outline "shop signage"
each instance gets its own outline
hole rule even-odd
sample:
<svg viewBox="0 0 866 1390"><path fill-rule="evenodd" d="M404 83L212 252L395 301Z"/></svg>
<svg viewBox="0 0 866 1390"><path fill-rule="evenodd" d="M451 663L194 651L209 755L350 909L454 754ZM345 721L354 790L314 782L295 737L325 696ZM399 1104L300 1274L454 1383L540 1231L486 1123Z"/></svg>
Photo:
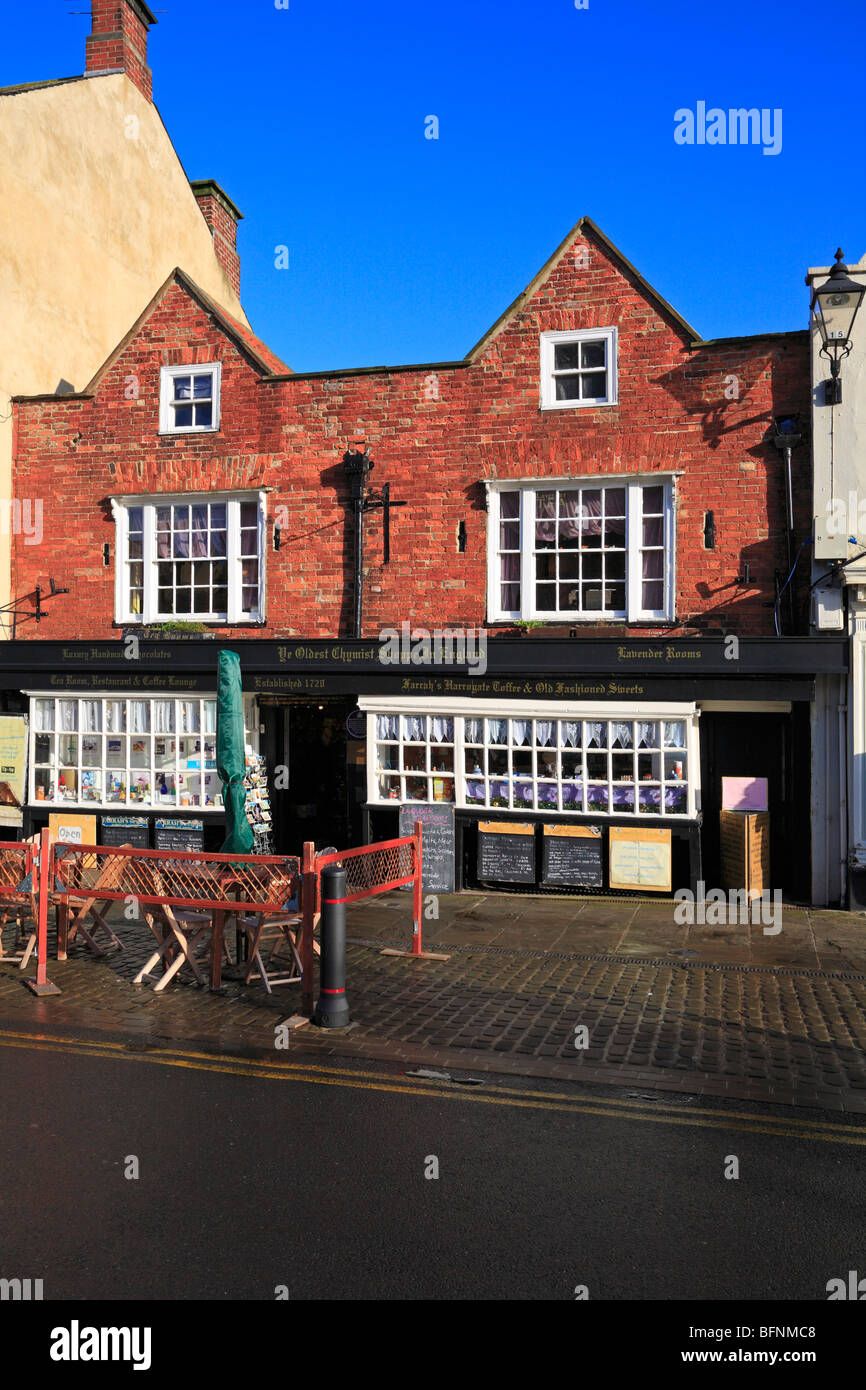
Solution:
<svg viewBox="0 0 866 1390"><path fill-rule="evenodd" d="M480 822L478 824L478 852L477 877L482 881L534 884L536 880L535 841L534 824L523 822Z"/></svg>
<svg viewBox="0 0 866 1390"><path fill-rule="evenodd" d="M663 892L671 892L671 830L662 828L626 827L613 827L609 828L609 852L610 856L609 885L612 889L640 889Z"/></svg>
<svg viewBox="0 0 866 1390"><path fill-rule="evenodd" d="M604 887L603 860L603 828L596 826L546 825L542 825L542 882L546 885Z"/></svg>
<svg viewBox="0 0 866 1390"><path fill-rule="evenodd" d="M149 849L149 820L145 817L135 817L107 816L100 819L100 844L108 846L119 846L128 845L134 848Z"/></svg>
<svg viewBox="0 0 866 1390"><path fill-rule="evenodd" d="M450 893L454 891L455 846L454 809L450 804L428 805L410 803L401 805L399 819L399 833L401 838L412 834L416 820L422 824L422 885L424 893Z"/></svg>
<svg viewBox="0 0 866 1390"><path fill-rule="evenodd" d="M48 827L51 841L62 844L81 845L96 845L97 819L95 815L82 815L62 813L51 813L49 817Z"/></svg>
<svg viewBox="0 0 866 1390"><path fill-rule="evenodd" d="M13 826L20 827L23 823L23 804L25 800L26 767L27 757L27 718L22 716L0 716L0 826Z"/></svg>
<svg viewBox="0 0 866 1390"><path fill-rule="evenodd" d="M727 811L768 811L768 782L767 778L742 777L722 777L722 808Z"/></svg>
<svg viewBox="0 0 866 1390"><path fill-rule="evenodd" d="M159 850L189 851L193 852L202 851L204 847L204 822L200 819L165 818L156 820L155 839L155 848Z"/></svg>

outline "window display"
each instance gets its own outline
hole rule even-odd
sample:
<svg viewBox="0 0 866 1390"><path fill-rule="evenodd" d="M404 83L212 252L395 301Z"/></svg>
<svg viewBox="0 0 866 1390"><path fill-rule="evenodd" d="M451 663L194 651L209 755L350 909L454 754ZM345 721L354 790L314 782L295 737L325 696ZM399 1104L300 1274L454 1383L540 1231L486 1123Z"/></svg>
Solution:
<svg viewBox="0 0 866 1390"><path fill-rule="evenodd" d="M31 699L31 801L55 805L75 804L221 810L224 804L216 760L216 698L61 697L36 695Z"/></svg>
<svg viewBox="0 0 866 1390"><path fill-rule="evenodd" d="M528 707L500 706L496 713L481 711L488 702L468 701L478 713L434 712L437 701L429 701L424 712L387 712L370 701L370 801L444 801L467 807L589 815L686 816L695 815L696 717L694 706L656 706L639 711L611 703L608 707L568 706Z"/></svg>

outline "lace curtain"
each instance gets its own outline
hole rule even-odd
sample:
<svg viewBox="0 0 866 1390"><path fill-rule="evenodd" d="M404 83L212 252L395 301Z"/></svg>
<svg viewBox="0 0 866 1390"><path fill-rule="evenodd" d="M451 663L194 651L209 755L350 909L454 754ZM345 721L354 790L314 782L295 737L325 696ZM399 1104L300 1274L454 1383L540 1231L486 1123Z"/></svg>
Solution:
<svg viewBox="0 0 866 1390"><path fill-rule="evenodd" d="M453 743L453 719L449 718L435 716L431 718L431 738L433 742L440 743Z"/></svg>
<svg viewBox="0 0 866 1390"><path fill-rule="evenodd" d="M685 748L685 724L681 721L676 721L672 722L664 721L664 741L666 746L677 748Z"/></svg>
<svg viewBox="0 0 866 1390"><path fill-rule="evenodd" d="M531 720L511 720L512 746L525 746L531 741Z"/></svg>
<svg viewBox="0 0 866 1390"><path fill-rule="evenodd" d="M426 720L424 716L407 716L403 715L403 733L404 739L414 742L420 742L424 740L426 735Z"/></svg>
<svg viewBox="0 0 866 1390"><path fill-rule="evenodd" d="M610 728L610 737L611 747L631 748L633 745L633 735L631 722L619 721L611 721Z"/></svg>
<svg viewBox="0 0 866 1390"><path fill-rule="evenodd" d="M554 722L545 720L536 720L536 741L538 746L545 747L552 747L554 744Z"/></svg>
<svg viewBox="0 0 866 1390"><path fill-rule="evenodd" d="M656 722L638 721L638 747L652 748L658 746L658 727Z"/></svg>
<svg viewBox="0 0 866 1390"><path fill-rule="evenodd" d="M576 748L580 747L581 737L581 725L580 721L561 721L560 725L562 746Z"/></svg>
<svg viewBox="0 0 866 1390"><path fill-rule="evenodd" d="M385 715L379 714L376 720L376 735L379 740L388 741L397 741L398 737L398 719L396 715Z"/></svg>

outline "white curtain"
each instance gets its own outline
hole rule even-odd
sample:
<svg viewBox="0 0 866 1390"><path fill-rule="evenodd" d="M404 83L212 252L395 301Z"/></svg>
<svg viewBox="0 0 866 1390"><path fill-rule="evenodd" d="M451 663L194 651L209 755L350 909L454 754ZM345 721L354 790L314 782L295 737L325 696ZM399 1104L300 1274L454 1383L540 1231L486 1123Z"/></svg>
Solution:
<svg viewBox="0 0 866 1390"><path fill-rule="evenodd" d="M377 715L377 739L385 741L396 741L398 737L398 721L396 715L383 715Z"/></svg>
<svg viewBox="0 0 866 1390"><path fill-rule="evenodd" d="M444 717L431 717L432 739L433 742L442 743L449 743L453 742L453 719Z"/></svg>
<svg viewBox="0 0 866 1390"><path fill-rule="evenodd" d="M190 733L200 733L200 712L198 700L181 701L181 732Z"/></svg>
<svg viewBox="0 0 866 1390"><path fill-rule="evenodd" d="M54 718L54 700L39 700L35 702L35 727L37 732L45 731L49 731L53 728Z"/></svg>
<svg viewBox="0 0 866 1390"><path fill-rule="evenodd" d="M546 720L536 720L536 738L537 746L550 747L554 746L554 721Z"/></svg>
<svg viewBox="0 0 866 1390"><path fill-rule="evenodd" d="M681 721L676 721L672 722L664 721L664 741L666 746L670 747L681 748L685 747L685 724Z"/></svg>
<svg viewBox="0 0 866 1390"><path fill-rule="evenodd" d="M605 742L606 724L600 721L587 721L587 747L605 747Z"/></svg>
<svg viewBox="0 0 866 1390"><path fill-rule="evenodd" d="M423 716L413 716L403 715L403 733L404 739L414 742L424 741L426 734L426 718Z"/></svg>
<svg viewBox="0 0 866 1390"><path fill-rule="evenodd" d="M145 700L132 700L130 703L131 733L142 733L149 732L149 702Z"/></svg>
<svg viewBox="0 0 866 1390"><path fill-rule="evenodd" d="M621 721L611 721L610 727L611 741L612 748L618 743L621 748L631 748L633 745L633 735L631 722Z"/></svg>
<svg viewBox="0 0 866 1390"><path fill-rule="evenodd" d="M487 719L487 725L488 743L495 745L505 745L507 736L507 728L505 719Z"/></svg>
<svg viewBox="0 0 866 1390"><path fill-rule="evenodd" d="M60 700L60 729L63 731L75 731L77 727L77 701L71 700Z"/></svg>
<svg viewBox="0 0 866 1390"><path fill-rule="evenodd" d="M576 748L580 747L581 737L581 725L580 721L560 721L561 741L561 746Z"/></svg>
<svg viewBox="0 0 866 1390"><path fill-rule="evenodd" d="M153 718L154 732L161 734L174 732L174 702L169 700L154 700L153 705Z"/></svg>
<svg viewBox="0 0 866 1390"><path fill-rule="evenodd" d="M512 742L512 746L525 746L530 742L531 736L531 720L511 720Z"/></svg>
<svg viewBox="0 0 866 1390"><path fill-rule="evenodd" d="M101 702L97 700L85 700L80 703L82 732L101 732Z"/></svg>
<svg viewBox="0 0 866 1390"><path fill-rule="evenodd" d="M483 721L479 718L469 718L465 720L465 742L471 744L483 744Z"/></svg>
<svg viewBox="0 0 866 1390"><path fill-rule="evenodd" d="M650 748L658 746L658 727L656 722L638 721L638 747L645 747Z"/></svg>

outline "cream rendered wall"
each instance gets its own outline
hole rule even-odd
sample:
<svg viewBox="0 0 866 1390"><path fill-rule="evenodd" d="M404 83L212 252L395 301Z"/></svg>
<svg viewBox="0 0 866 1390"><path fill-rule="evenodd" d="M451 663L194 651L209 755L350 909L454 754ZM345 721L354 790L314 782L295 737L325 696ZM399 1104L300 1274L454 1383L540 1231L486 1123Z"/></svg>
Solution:
<svg viewBox="0 0 866 1390"><path fill-rule="evenodd" d="M12 433L10 396L54 392L62 377L80 391L129 329L172 270L178 265L234 318L247 319L214 252L212 238L158 112L124 74L118 73L0 95L0 606L10 601L9 500L11 496ZM8 635L6 615L0 614L0 637Z"/></svg>

